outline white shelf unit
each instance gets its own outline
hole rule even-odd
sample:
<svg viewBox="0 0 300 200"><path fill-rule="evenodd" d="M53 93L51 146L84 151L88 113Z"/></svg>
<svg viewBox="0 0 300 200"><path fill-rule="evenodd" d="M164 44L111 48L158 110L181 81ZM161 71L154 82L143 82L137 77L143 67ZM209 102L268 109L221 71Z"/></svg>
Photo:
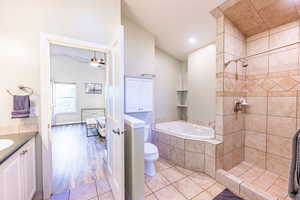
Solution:
<svg viewBox="0 0 300 200"><path fill-rule="evenodd" d="M178 103L177 108L179 109L178 111L180 118L180 120L185 120L186 122L187 118L187 111L188 107L187 102L187 96L188 90L184 89L179 89L175 92L177 92L178 99Z"/></svg>
<svg viewBox="0 0 300 200"><path fill-rule="evenodd" d="M148 112L152 112L153 110L153 79L148 78L136 77L126 77L125 80L125 113L135 113Z"/></svg>

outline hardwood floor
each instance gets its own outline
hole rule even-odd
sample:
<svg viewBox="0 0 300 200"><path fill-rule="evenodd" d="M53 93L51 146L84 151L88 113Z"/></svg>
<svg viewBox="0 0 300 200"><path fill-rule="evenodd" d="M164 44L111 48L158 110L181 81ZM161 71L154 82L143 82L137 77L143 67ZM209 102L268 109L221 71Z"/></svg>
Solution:
<svg viewBox="0 0 300 200"><path fill-rule="evenodd" d="M52 148L53 170L53 192L54 194L62 192L68 189L72 189L81 185L93 182L97 180L105 179L104 166L103 168L104 163L105 149L104 141L98 137L86 137L86 129L84 125L67 125L65 126L58 126L52 128L52 140L53 144Z"/></svg>

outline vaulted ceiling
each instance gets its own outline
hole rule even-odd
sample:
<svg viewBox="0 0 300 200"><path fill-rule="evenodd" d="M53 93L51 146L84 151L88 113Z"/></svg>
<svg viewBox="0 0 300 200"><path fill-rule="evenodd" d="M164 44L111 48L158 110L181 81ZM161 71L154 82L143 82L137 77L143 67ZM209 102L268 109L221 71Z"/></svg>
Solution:
<svg viewBox="0 0 300 200"><path fill-rule="evenodd" d="M185 60L188 54L193 51L214 41L216 37L216 24L215 19L209 12L224 2L224 0L148 0L125 0L125 15L130 19L143 27L154 35L156 40L156 46L172 55L180 60ZM188 42L190 38L195 38L197 42L193 43Z"/></svg>

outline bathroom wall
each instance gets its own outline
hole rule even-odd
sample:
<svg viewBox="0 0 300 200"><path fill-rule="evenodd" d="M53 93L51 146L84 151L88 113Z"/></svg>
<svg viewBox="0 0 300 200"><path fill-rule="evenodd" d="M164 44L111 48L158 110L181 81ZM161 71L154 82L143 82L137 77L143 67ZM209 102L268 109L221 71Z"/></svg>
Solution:
<svg viewBox="0 0 300 200"><path fill-rule="evenodd" d="M32 98L38 106L39 105L40 75L39 76L40 36L40 32L44 32L71 37L82 40L106 44L111 44L116 29L121 23L121 0L88 0L84 2L77 0L72 1L68 0L63 1L59 0L45 0L41 1L31 0L26 1L12 0L1 0L0 13L0 64L2 71L0 81L0 134L8 134L28 131L37 130L38 118L17 120L19 119L10 119L10 114L12 107L12 98L6 93L6 89L10 89L16 91L17 86L21 84L33 88L35 93ZM41 139L38 135L37 142L37 190L41 191L42 187L41 166L42 157L41 156Z"/></svg>
<svg viewBox="0 0 300 200"><path fill-rule="evenodd" d="M142 74L152 74L157 76L154 79L154 97L153 101L154 109L154 113L139 113L129 114L132 116L145 121L149 124L156 122L175 120L179 119L176 106L178 102L177 101L176 91L181 83L181 75L182 63L173 57L160 50L155 47L155 36L150 33L142 27L136 24L126 17L122 17L122 22L125 27L125 74L132 76L139 76Z"/></svg>
<svg viewBox="0 0 300 200"><path fill-rule="evenodd" d="M153 35L141 27L130 20L124 16L122 22L125 28L125 74L128 75L138 76L142 74L155 74L155 39Z"/></svg>
<svg viewBox="0 0 300 200"><path fill-rule="evenodd" d="M216 70L216 44L211 44L194 52L188 56L188 60L187 87L188 91L187 95L188 113L188 121L197 123L201 122L214 121L215 117L215 105L210 102L215 102L216 98L215 89L216 91L216 76L215 78Z"/></svg>
<svg viewBox="0 0 300 200"><path fill-rule="evenodd" d="M155 122L173 121L179 119L179 111L177 107L179 101L176 90L180 89L181 85L181 81L182 77L181 78L182 69L181 62L177 60L170 56L160 49L156 48L155 51L155 85L154 90L155 90L154 94L155 104Z"/></svg>
<svg viewBox="0 0 300 200"><path fill-rule="evenodd" d="M0 79L0 114L0 134L16 133L25 126L30 126L38 122L38 118L17 120L19 119L10 119L10 113L12 109L12 98L6 92L6 88L18 93L17 86L23 84L34 89L35 94L31 97L39 105L39 87L40 83L39 66L39 48L40 32L44 32L66 36L88 41L106 44L111 44L116 28L121 24L121 4L120 0L113 0L109 1L101 0L88 0L84 2L78 0L72 1L49 0L39 1L31 0L27 1L9 0L2 0L0 8L0 65L2 68L2 75Z"/></svg>
<svg viewBox="0 0 300 200"><path fill-rule="evenodd" d="M223 158L224 162L222 167L227 170L240 163L244 158L244 114L240 112L238 113L234 113L234 102L242 97L246 97L245 87L246 83L245 78L245 72L242 68L240 62L237 66L235 63L225 64L228 60L245 56L246 52L246 43L245 38L241 32L227 19L223 15L217 16L217 38L216 42L217 54L216 77L217 77L216 84L216 96L217 94L216 103L216 139L223 141Z"/></svg>
<svg viewBox="0 0 300 200"><path fill-rule="evenodd" d="M52 78L53 82L72 83L76 83L77 90L76 108L77 109L75 113L71 113L57 114L54 118L54 122L58 124L71 123L77 123L81 121L81 108L105 108L104 88L105 90L105 70L100 70L93 67L88 64L90 63L83 63L70 57L64 56L55 55L51 56ZM85 83L100 83L103 85L103 89L102 94L85 94Z"/></svg>
<svg viewBox="0 0 300 200"><path fill-rule="evenodd" d="M296 129L300 127L299 112L300 109L299 98L299 44L266 53L259 56L251 57L248 62L247 73L247 98L249 105L246 115L245 122L245 160L267 169L273 172L286 177L288 176L289 164L291 157L291 146L292 138L295 133ZM296 21L247 38L247 55L251 55L268 49L278 47L295 42L299 40L299 21Z"/></svg>

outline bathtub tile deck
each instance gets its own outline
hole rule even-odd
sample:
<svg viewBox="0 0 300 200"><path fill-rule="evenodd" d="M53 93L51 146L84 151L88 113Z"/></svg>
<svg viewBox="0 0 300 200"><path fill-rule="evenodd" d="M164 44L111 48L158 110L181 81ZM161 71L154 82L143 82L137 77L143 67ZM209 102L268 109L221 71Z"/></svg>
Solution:
<svg viewBox="0 0 300 200"><path fill-rule="evenodd" d="M172 199L185 200L193 199L198 200L208 200L212 199L222 192L225 188L224 186L218 183L213 179L203 173L196 172L174 165L168 161L163 159L159 159L156 164L157 174L153 177L149 177L145 175L145 184L149 190L145 193L145 199L162 200L168 200ZM148 181L152 179L159 180L168 180L162 185L153 187L154 184Z"/></svg>

